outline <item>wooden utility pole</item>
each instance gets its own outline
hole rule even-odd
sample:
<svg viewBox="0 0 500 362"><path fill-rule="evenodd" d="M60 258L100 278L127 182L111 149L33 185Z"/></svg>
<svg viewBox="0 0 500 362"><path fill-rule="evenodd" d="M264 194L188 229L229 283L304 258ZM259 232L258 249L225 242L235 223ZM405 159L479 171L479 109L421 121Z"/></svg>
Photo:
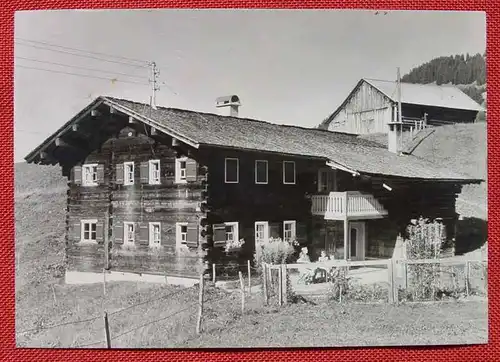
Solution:
<svg viewBox="0 0 500 362"><path fill-rule="evenodd" d="M247 262L248 281L248 288L250 294L251 292L251 263L249 259Z"/></svg>
<svg viewBox="0 0 500 362"><path fill-rule="evenodd" d="M397 92L398 110L398 122L401 123L402 123L402 116L401 97L401 84L400 69L398 66L397 71Z"/></svg>

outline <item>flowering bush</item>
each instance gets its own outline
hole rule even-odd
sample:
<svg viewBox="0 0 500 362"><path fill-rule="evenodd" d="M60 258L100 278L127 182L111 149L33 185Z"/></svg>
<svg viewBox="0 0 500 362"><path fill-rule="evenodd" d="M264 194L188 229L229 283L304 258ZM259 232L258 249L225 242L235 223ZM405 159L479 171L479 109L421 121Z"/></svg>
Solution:
<svg viewBox="0 0 500 362"><path fill-rule="evenodd" d="M295 252L295 248L298 244L295 240L289 241L285 241L280 238L270 238L268 242L256 247L256 253L255 258L256 264L260 266L262 262L270 264L281 264L285 263L290 262Z"/></svg>
<svg viewBox="0 0 500 362"><path fill-rule="evenodd" d="M230 241L226 242L225 249L226 253L227 252L239 251L241 249L245 242L244 239L240 239L239 241L237 240Z"/></svg>

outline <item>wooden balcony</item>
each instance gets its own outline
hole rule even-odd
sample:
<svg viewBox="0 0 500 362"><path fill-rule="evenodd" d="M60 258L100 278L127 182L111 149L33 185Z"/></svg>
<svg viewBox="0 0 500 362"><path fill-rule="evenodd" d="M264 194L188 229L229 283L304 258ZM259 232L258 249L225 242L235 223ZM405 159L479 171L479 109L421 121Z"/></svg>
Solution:
<svg viewBox="0 0 500 362"><path fill-rule="evenodd" d="M312 196L312 204L311 211L313 215L324 216L325 219L332 220L342 220L371 219L382 218L389 214L373 195L368 194L355 191L348 191L346 192L331 192L326 195L316 195Z"/></svg>

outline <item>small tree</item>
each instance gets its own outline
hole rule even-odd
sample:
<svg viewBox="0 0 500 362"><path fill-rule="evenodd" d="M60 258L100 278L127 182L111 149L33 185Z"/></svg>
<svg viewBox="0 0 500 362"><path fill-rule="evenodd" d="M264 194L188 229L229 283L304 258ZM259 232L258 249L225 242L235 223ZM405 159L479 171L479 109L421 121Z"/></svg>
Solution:
<svg viewBox="0 0 500 362"><path fill-rule="evenodd" d="M407 230L406 250L407 258L411 260L420 259L428 259L439 258L442 246L446 239L445 226L440 222L436 220L431 221L421 216L418 220L414 220L408 225ZM438 265L434 264L416 264L412 266L410 275L413 281L413 300L424 299L430 297L435 298L439 283Z"/></svg>

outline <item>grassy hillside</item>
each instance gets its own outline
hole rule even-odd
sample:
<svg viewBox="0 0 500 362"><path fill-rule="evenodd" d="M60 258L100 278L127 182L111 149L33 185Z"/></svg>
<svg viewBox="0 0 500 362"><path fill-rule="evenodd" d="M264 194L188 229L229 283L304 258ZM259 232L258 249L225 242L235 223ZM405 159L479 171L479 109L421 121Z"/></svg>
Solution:
<svg viewBox="0 0 500 362"><path fill-rule="evenodd" d="M461 173L469 175L475 178L480 178L486 180L480 185L468 185L463 188L462 192L457 201L457 212L465 217L475 217L487 220L487 127L486 123L474 123L476 124L456 125L450 125L433 128L431 132L416 147L412 153L414 155L434 162Z"/></svg>

